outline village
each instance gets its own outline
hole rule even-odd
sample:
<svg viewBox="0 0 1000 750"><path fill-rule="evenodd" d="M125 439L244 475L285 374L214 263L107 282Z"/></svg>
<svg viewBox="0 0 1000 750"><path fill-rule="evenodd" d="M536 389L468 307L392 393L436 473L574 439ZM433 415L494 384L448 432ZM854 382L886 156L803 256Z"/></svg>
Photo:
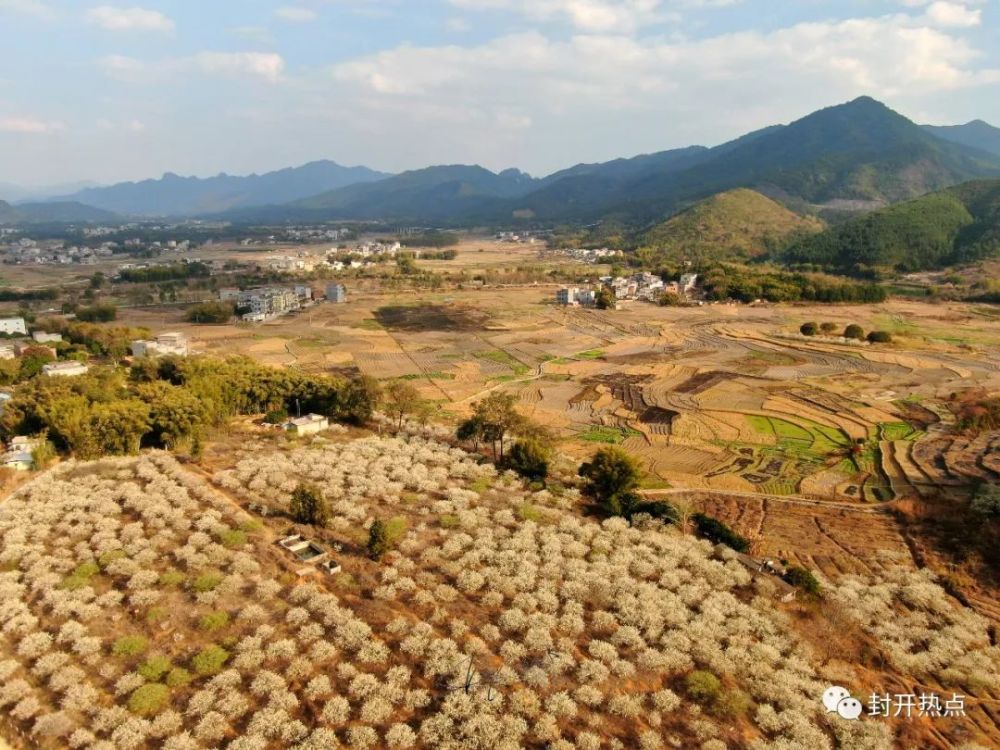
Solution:
<svg viewBox="0 0 1000 750"><path fill-rule="evenodd" d="M678 281L665 282L659 275L643 272L627 277L604 276L599 279L600 289L608 289L612 294L614 301L636 300L656 303L660 303L665 295L673 295L679 301L693 301L697 290L698 275L693 273L682 274ZM562 287L556 293L556 304L562 306L594 307L599 305L600 290L572 287ZM701 304L700 299L696 303Z"/></svg>

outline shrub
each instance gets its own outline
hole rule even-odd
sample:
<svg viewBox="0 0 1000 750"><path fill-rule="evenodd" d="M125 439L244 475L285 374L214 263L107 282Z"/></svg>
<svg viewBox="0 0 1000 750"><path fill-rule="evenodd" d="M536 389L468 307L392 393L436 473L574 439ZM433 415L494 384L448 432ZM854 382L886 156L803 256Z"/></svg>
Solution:
<svg viewBox="0 0 1000 750"><path fill-rule="evenodd" d="M660 306L679 306L682 304L682 300L680 296L673 292L665 292L660 297L658 301Z"/></svg>
<svg viewBox="0 0 1000 750"><path fill-rule="evenodd" d="M691 517L699 535L712 542L726 545L739 552L746 552L750 546L749 541L735 532L723 522L700 513L696 513Z"/></svg>
<svg viewBox="0 0 1000 750"><path fill-rule="evenodd" d="M142 654L148 647L148 642L145 637L138 635L124 636L116 640L112 647L113 654L117 656L132 657Z"/></svg>
<svg viewBox="0 0 1000 750"><path fill-rule="evenodd" d="M865 340L865 333L863 328L856 324L850 324L845 329L843 335L844 338L856 340Z"/></svg>
<svg viewBox="0 0 1000 750"><path fill-rule="evenodd" d="M180 667L172 668L166 676L165 682L168 686L173 688L177 687L181 687L191 682L192 676L188 670Z"/></svg>
<svg viewBox="0 0 1000 750"><path fill-rule="evenodd" d="M513 445L505 459L504 466L516 472L521 476L534 481L542 481L546 479L549 473L549 465L551 458L551 451L539 441L534 439L522 439Z"/></svg>
<svg viewBox="0 0 1000 750"><path fill-rule="evenodd" d="M319 526L325 526L330 516L330 508L320 489L310 484L301 483L296 488L291 497L289 508L290 516L298 523Z"/></svg>
<svg viewBox="0 0 1000 750"><path fill-rule="evenodd" d="M169 570L161 574L159 580L160 585L167 587L175 587L180 585L184 582L185 578L184 574L176 570Z"/></svg>
<svg viewBox="0 0 1000 750"><path fill-rule="evenodd" d="M145 663L138 668L138 673L149 682L157 682L171 670L171 662L166 656L158 655L149 658Z"/></svg>
<svg viewBox="0 0 1000 750"><path fill-rule="evenodd" d="M163 710L168 704L170 697L170 690L166 685L159 683L150 683L140 687L132 693L128 702L129 710L140 716L152 716Z"/></svg>
<svg viewBox="0 0 1000 750"><path fill-rule="evenodd" d="M819 331L819 327L817 323L813 322L805 322L800 328L800 333L805 336L815 336Z"/></svg>
<svg viewBox="0 0 1000 750"><path fill-rule="evenodd" d="M210 572L199 575L191 584L193 590L199 593L204 593L212 591L220 585L224 577L218 573Z"/></svg>
<svg viewBox="0 0 1000 750"><path fill-rule="evenodd" d="M205 631L212 632L219 630L225 627L229 624L230 618L229 614L224 611L219 611L203 615L199 620L199 628Z"/></svg>
<svg viewBox="0 0 1000 750"><path fill-rule="evenodd" d="M802 567L794 566L787 569L784 578L787 583L801 589L811 596L819 596L821 593L821 587L819 582L811 571Z"/></svg>
<svg viewBox="0 0 1000 750"><path fill-rule="evenodd" d="M687 675L684 680L685 690L689 697L696 702L703 705L710 705L716 703L722 695L722 686L720 680L711 672L703 670L696 670Z"/></svg>
<svg viewBox="0 0 1000 750"><path fill-rule="evenodd" d="M228 651L217 645L211 645L202 649L192 660L192 665L195 671L201 675L213 675L221 671L230 655Z"/></svg>
<svg viewBox="0 0 1000 750"><path fill-rule="evenodd" d="M886 331L872 331L867 336L867 340L871 343L892 343L892 336L890 332Z"/></svg>
<svg viewBox="0 0 1000 750"><path fill-rule="evenodd" d="M579 470L579 475L587 480L586 492L599 503L606 512L612 515L631 517L637 507L639 500L635 492L638 486L640 477L640 468L635 459L617 447L607 447L598 451L592 461L583 464Z"/></svg>
<svg viewBox="0 0 1000 750"><path fill-rule="evenodd" d="M218 535L220 543L227 548L232 549L242 547L247 544L247 536L245 532L238 529L229 529L222 532Z"/></svg>
<svg viewBox="0 0 1000 750"><path fill-rule="evenodd" d="M1000 485L994 484L988 484L980 487L974 496L971 504L972 510L979 514L988 518L1000 518Z"/></svg>
<svg viewBox="0 0 1000 750"><path fill-rule="evenodd" d="M820 324L820 331L825 335L830 335L836 330L837 326L834 322L824 322Z"/></svg>
<svg viewBox="0 0 1000 750"><path fill-rule="evenodd" d="M288 419L289 415L288 411L283 408L272 410L267 412L265 416L265 421L269 424L275 425L284 423Z"/></svg>

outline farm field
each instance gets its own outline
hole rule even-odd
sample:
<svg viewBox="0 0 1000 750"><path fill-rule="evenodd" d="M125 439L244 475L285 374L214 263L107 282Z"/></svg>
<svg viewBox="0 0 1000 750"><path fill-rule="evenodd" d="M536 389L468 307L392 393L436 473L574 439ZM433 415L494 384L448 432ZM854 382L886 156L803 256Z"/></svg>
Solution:
<svg viewBox="0 0 1000 750"><path fill-rule="evenodd" d="M446 442L442 428L409 426L399 437L381 437L340 428L306 440L250 431L212 449L203 466L181 464L167 454L60 465L18 489L0 504L2 618L0 703L9 719L5 730L37 747L132 748L459 748L783 748L992 747L1000 740L995 704L1000 658L989 642L986 620L959 606L926 574L888 553L877 568L824 569L828 606L840 612L835 632L822 616L780 600L770 577L674 528L584 517L576 490L535 491ZM849 684L860 694L920 690L966 694L967 720L847 722L829 719L817 698L830 681ZM287 515L289 495L301 481L315 484L331 504L331 519L323 530L293 525ZM300 562L276 542L289 533L301 534L332 554L340 569L332 575ZM376 517L398 529L397 547L378 562L364 556L361 544ZM687 685L693 672L718 676L726 708L698 702Z"/></svg>
<svg viewBox="0 0 1000 750"><path fill-rule="evenodd" d="M976 482L998 479L991 440L964 441L948 436L951 416L943 401L973 385L988 390L1000 388L1000 338L995 321L972 306L893 301L877 306L767 306L708 305L700 308L664 308L629 302L619 311L567 309L551 305L554 286L393 293L361 288L342 306L323 305L259 326L188 326L171 308L124 311L124 322L160 330L181 328L193 338L200 350L214 355L243 354L269 364L317 372L353 370L382 380L404 378L441 406L443 418L464 416L477 398L495 389L516 393L525 414L554 432L567 456L583 457L598 443L620 443L642 459L651 480L679 488L723 490L863 503L922 497L941 487L959 498ZM849 346L832 339L807 339L796 334L801 322L813 319L829 320L840 328L854 321L869 329L897 320L894 344ZM945 329L961 332L962 342L943 335Z"/></svg>

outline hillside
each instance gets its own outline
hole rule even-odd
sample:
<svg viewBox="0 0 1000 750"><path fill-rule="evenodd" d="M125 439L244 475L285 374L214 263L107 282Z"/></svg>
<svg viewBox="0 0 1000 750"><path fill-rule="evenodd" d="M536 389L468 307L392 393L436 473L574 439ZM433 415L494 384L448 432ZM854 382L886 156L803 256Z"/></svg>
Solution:
<svg viewBox="0 0 1000 750"><path fill-rule="evenodd" d="M993 126L981 120L975 120L964 125L948 126L923 126L926 131L944 140L974 148L1000 156L1000 129Z"/></svg>
<svg viewBox="0 0 1000 750"><path fill-rule="evenodd" d="M997 256L1000 252L1000 180L987 180L968 183L877 211L797 242L778 256L791 263L811 263L847 271L876 266L905 271L932 269Z"/></svg>
<svg viewBox="0 0 1000 750"><path fill-rule="evenodd" d="M73 201L46 203L32 203L13 206L0 200L0 224L37 224L90 223L111 222L120 218L111 212Z"/></svg>
<svg viewBox="0 0 1000 750"><path fill-rule="evenodd" d="M170 173L157 180L121 183L110 186L82 190L66 198L121 214L140 216L177 216L214 213L249 206L286 203L349 185L376 181L388 175L362 167L345 167L330 161L317 161L299 167L243 177L222 174L212 178L183 177Z"/></svg>
<svg viewBox="0 0 1000 750"><path fill-rule="evenodd" d="M746 259L775 251L796 235L819 233L825 226L818 219L800 216L760 193L747 189L735 189L711 197L643 233L639 239L639 245L655 248L665 257L674 260L708 261Z"/></svg>
<svg viewBox="0 0 1000 750"><path fill-rule="evenodd" d="M473 217L490 208L496 201L523 195L537 185L537 181L522 172L512 169L496 174L478 166L450 165L410 171L371 184L355 185L292 203L289 209L319 212L334 218L383 218L446 221L457 216Z"/></svg>

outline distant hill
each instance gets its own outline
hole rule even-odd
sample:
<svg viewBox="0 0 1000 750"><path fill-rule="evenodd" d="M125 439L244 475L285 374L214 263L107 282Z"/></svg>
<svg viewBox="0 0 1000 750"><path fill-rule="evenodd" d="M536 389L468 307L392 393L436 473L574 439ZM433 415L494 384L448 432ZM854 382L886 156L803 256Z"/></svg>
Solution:
<svg viewBox="0 0 1000 750"><path fill-rule="evenodd" d="M235 208L258 205L287 203L349 185L371 182L385 178L386 174L363 167L345 167L330 161L316 161L297 168L290 168L264 174L241 177L222 174L212 178L183 177L170 173L157 180L120 183L112 186L86 189L60 200L73 200L120 214L134 216L188 216L221 212Z"/></svg>
<svg viewBox="0 0 1000 750"><path fill-rule="evenodd" d="M1000 256L1000 179L970 182L877 211L835 227L815 236L797 241L777 257L792 263L811 263L847 272L869 267L887 267L902 271L926 270Z"/></svg>
<svg viewBox="0 0 1000 750"><path fill-rule="evenodd" d="M995 127L981 120L975 120L964 125L948 126L922 126L926 131L944 140L985 151L1000 157L1000 128Z"/></svg>
<svg viewBox="0 0 1000 750"><path fill-rule="evenodd" d="M432 167L403 173L374 183L347 187L290 204L291 210L319 212L332 218L439 220L447 221L457 216L474 217L492 211L497 201L523 195L537 186L538 182L525 173L512 169L497 174L478 166L453 165Z"/></svg>
<svg viewBox="0 0 1000 750"><path fill-rule="evenodd" d="M109 223L121 219L116 214L76 202L59 202L20 204L15 207L0 200L0 224L46 224Z"/></svg>
<svg viewBox="0 0 1000 750"><path fill-rule="evenodd" d="M801 216L762 194L749 189L739 188L715 195L642 233L638 245L655 249L664 257L673 260L709 261L747 259L780 249L796 236L816 234L824 229L824 223L816 218Z"/></svg>

